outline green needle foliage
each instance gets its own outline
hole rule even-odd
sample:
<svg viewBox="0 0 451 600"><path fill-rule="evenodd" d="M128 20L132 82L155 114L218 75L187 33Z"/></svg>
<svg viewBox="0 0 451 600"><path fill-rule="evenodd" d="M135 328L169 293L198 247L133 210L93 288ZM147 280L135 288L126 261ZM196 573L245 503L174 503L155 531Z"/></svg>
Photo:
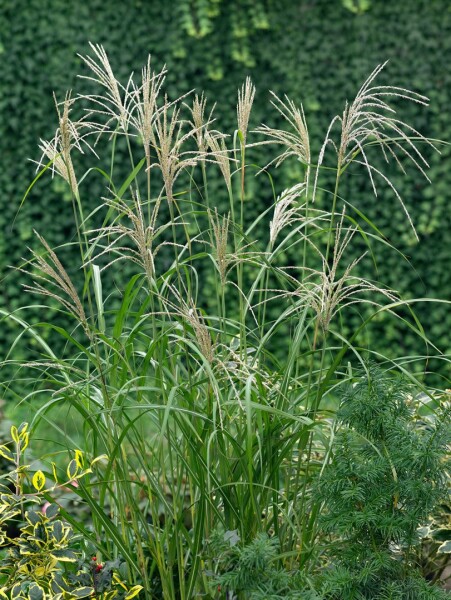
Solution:
<svg viewBox="0 0 451 600"><path fill-rule="evenodd" d="M214 557L214 564L217 574L213 579L213 587L223 597L249 598L253 600L277 600L287 598L291 599L320 600L320 596L312 589L308 589L306 580L299 571L290 572L281 566L279 544L277 539L269 537L265 534L259 534L249 545L241 546L236 530L231 532L214 532L209 541L209 550Z"/></svg>
<svg viewBox="0 0 451 600"><path fill-rule="evenodd" d="M340 388L354 379L354 367L372 357L403 372L415 357L399 357L397 364L359 344L381 313L406 326L433 348L411 308L415 301L401 300L396 292L370 278L356 275L355 268L367 251L350 259L350 247L388 245L386 238L362 211L342 197L342 184L351 172L369 177L377 202L382 203L378 184L383 180L398 202L408 228L415 229L399 191L378 166L378 154L403 168L408 161L426 178L423 149L436 150L432 142L396 116L391 99L425 105L428 99L408 89L376 83L383 64L373 71L341 113L330 121L318 157L312 158L306 113L289 99L273 95L273 108L285 122L281 130L262 125L254 132L249 126L256 90L248 78L237 94L237 129L225 133L217 130L214 115L203 96L171 98L166 92L166 69L155 70L149 58L140 75L119 81L102 46L91 44L91 55L81 57L91 92L57 102L58 127L51 140L40 142L42 156L34 186L46 172L57 176L71 198L74 217L73 237L56 249L38 232L39 247L20 267L27 291L43 298L47 304L2 314L21 331L10 350L29 340L36 358L19 367L29 393L23 398L23 382L11 381L7 391L33 410L32 430L43 423L54 428L62 446L80 447L90 464L90 478L81 478L73 490L92 515L87 523L65 510L64 518L111 566L123 559L127 586L148 600L221 596L211 585L217 559L204 550L214 531L236 531L241 542L231 568L220 574L243 594L270 563L274 579L259 594L287 594L287 572L306 577L316 569L321 551L317 544L320 503L311 485L330 456L331 419ZM252 183L257 174L272 186L271 169L285 161L294 161L301 176L294 186L273 193L274 202L256 217L253 211ZM391 541L414 543L413 528L433 504L423 506L418 516L414 496L424 489L405 488L389 493L404 493L405 511L411 510L411 538L402 537L403 520L389 533L379 524L376 539L385 532ZM78 154L107 156L111 164L79 172ZM370 310L350 336L342 329L346 314L358 314L361 306ZM276 148L270 164L255 166L253 152L264 143ZM331 173L334 179L327 211L316 202ZM89 210L92 181L105 186L94 210ZM215 283L208 303L201 303L206 278ZM122 164L128 155L129 173L125 179L117 176L117 161ZM65 251L77 247L78 263L65 262ZM211 173L220 174L224 185L209 187ZM27 311L42 313L41 322L27 322ZM81 459L78 454L67 476L76 477ZM392 485L392 479L376 470L372 476ZM389 452L389 433L382 431ZM297 260L287 265L287 252Z"/></svg>
<svg viewBox="0 0 451 600"><path fill-rule="evenodd" d="M333 565L327 568L324 578L324 597L332 599L353 598L383 599L388 598L445 598L439 590L426 585L417 571L414 548L419 543L419 528L449 492L446 470L447 446L451 437L449 407L440 409L434 423L422 428L413 419L413 389L406 380L388 375L377 368L370 368L368 374L344 394L337 416L340 428L334 443L334 457L319 479L315 491L325 506L320 521L323 530L334 535L335 540L327 552L335 559Z"/></svg>

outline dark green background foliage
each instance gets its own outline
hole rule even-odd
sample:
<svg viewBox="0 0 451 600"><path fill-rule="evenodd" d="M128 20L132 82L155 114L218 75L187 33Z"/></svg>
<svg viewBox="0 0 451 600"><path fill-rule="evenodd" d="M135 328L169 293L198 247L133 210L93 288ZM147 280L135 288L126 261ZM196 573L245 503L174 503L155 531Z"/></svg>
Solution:
<svg viewBox="0 0 451 600"><path fill-rule="evenodd" d="M218 127L232 135L235 129L236 90L249 73L258 88L251 125L262 123L283 126L269 103L268 89L290 96L296 103L303 102L314 148L319 149L330 118L343 110L344 99L352 99L361 83L378 63L391 59L380 81L412 88L431 97L431 107L425 110L415 105L399 105L400 117L430 137L451 140L451 9L448 0L370 0L123 0L71 2L64 0L3 0L0 4L1 59L0 64L0 154L3 166L0 172L0 272L2 291L1 306L13 311L24 305L23 275L7 269L27 255L25 247L38 245L31 230L35 227L54 246L67 242L75 233L68 190L60 179L41 178L14 222L22 196L34 175L34 165L26 159L38 159L37 139L51 137L56 126L52 92L61 100L67 89L85 90L88 83L75 77L85 69L77 53L89 53L88 41L104 44L117 75L126 79L131 70L139 71L150 51L155 68L168 64L167 92L171 98L191 89L204 90L211 102L218 101ZM383 246L376 247L377 273L370 261L360 263L365 275L400 290L405 297L449 297L451 288L449 263L450 235L449 191L451 187L450 150L442 146L442 155L430 155L432 186L411 170L405 176L390 166L388 174L402 194L421 238L417 245L401 208L390 191L381 186L379 198L373 197L367 179L357 172L347 178L346 198L369 216L389 240L406 254L408 261ZM383 317L373 327L371 336L362 341L378 351L395 356L426 354L428 349L413 334L396 327L396 321ZM451 314L444 305L425 303L414 305L430 339L443 351L450 351ZM266 177L249 178L246 217L250 222L274 199ZM82 199L92 210L104 193L102 180L90 175L81 187ZM292 163L274 174L277 193L296 182L297 168ZM0 330L0 348L3 356L18 333L4 321ZM350 331L358 325L362 317L355 313L345 325ZM210 198L214 198L219 179L210 183ZM218 207L226 210L226 197L217 196ZM49 315L34 311L35 320L47 319ZM119 181L127 175L128 166L116 174ZM264 164L265 156L257 154L250 158ZM330 197L323 195L321 201L326 208ZM428 365L440 370L438 362ZM201 287L208 289L208 279Z"/></svg>

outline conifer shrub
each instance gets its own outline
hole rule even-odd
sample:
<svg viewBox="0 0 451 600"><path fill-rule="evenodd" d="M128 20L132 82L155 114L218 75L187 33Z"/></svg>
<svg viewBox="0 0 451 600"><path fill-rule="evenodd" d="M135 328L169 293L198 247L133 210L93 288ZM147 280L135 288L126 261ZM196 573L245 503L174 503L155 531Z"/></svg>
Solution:
<svg viewBox="0 0 451 600"><path fill-rule="evenodd" d="M360 598L376 599L441 598L446 596L439 590L430 587L420 575L417 567L415 550L420 540L419 528L448 493L445 458L450 437L449 418L449 407L443 407L433 424L427 428L419 427L414 418L413 400L414 388L404 379L391 376L372 366L364 377L344 394L337 416L338 430L334 446L334 457L317 482L316 491L324 506L320 522L322 529L334 539L327 552L333 563L325 569L322 586L324 598L338 600Z"/></svg>

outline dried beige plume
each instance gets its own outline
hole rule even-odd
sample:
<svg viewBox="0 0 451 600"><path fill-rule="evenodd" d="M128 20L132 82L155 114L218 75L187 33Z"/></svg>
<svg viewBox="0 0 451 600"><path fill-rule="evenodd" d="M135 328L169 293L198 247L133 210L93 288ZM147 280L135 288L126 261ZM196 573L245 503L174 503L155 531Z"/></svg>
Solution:
<svg viewBox="0 0 451 600"><path fill-rule="evenodd" d="M207 146L210 151L210 155L212 159L208 158L207 160L211 161L218 165L222 174L228 190L229 196L232 192L231 163L236 161L230 157L230 153L226 146L225 140L226 136L217 132L207 131L205 137Z"/></svg>
<svg viewBox="0 0 451 600"><path fill-rule="evenodd" d="M230 221L230 215L224 216L220 218L216 208L213 214L212 210L208 210L208 215L213 232L214 244L213 244L216 256L217 267L220 275L221 284L225 286L226 280L227 270L231 262L231 258L227 251L227 246Z"/></svg>
<svg viewBox="0 0 451 600"><path fill-rule="evenodd" d="M191 124L195 132L196 139L199 152L204 155L208 149L208 145L207 138L209 125L213 122L213 113L215 108L214 104L208 117L205 116L206 107L207 101L203 93L202 93L200 97L196 94L193 100L192 105L189 109L192 116L192 122Z"/></svg>
<svg viewBox="0 0 451 600"><path fill-rule="evenodd" d="M277 199L276 202L272 221L270 223L270 244L273 245L278 235L283 228L301 219L299 211L301 207L296 204L296 200L302 195L305 194L306 183L303 182L283 191Z"/></svg>
<svg viewBox="0 0 451 600"><path fill-rule="evenodd" d="M111 120L117 121L122 131L126 132L128 128L129 114L129 110L128 103L134 98L129 92L131 81L131 76L127 87L124 87L116 78L111 67L107 54L103 46L89 42L90 47L94 54L94 58L89 56L78 55L85 63L95 76L79 76L98 83L107 91L104 95L97 94L84 96L80 96L89 100L101 108L93 110L92 112L108 116L108 121L103 127L99 127L100 130L107 130Z"/></svg>
<svg viewBox="0 0 451 600"><path fill-rule="evenodd" d="M275 163L276 168L289 157L294 155L302 163L306 166L305 182L306 184L305 188L307 193L309 180L311 159L309 135L303 107L298 108L286 95L284 103L274 92L271 92L273 98L271 102L273 106L282 116L292 128L293 132L272 128L264 124L255 130L270 139L267 143L274 143L282 145L284 148L283 152L266 165L264 169Z"/></svg>
<svg viewBox="0 0 451 600"><path fill-rule="evenodd" d="M38 169L43 166L44 160L48 160L52 162L52 173L58 173L69 185L74 195L78 196L78 185L72 160L71 153L74 148L84 154L82 144L95 154L94 150L88 143L85 138L92 128L92 123L83 120L73 121L70 118L71 107L75 101L68 92L62 104L62 111L55 97L55 102L59 124L52 141L40 140L39 148L42 154L38 164ZM85 130L85 134L81 134L82 130Z"/></svg>
<svg viewBox="0 0 451 600"><path fill-rule="evenodd" d="M365 303L380 306L374 298L378 293L392 301L398 300L396 293L392 290L380 287L370 281L352 274L353 270L366 254L366 252L353 261L343 269L340 268L344 253L356 232L357 228L350 228L345 231L344 226L345 210L342 215L336 230L332 264L330 264L324 255L308 240L317 254L322 258L322 269L301 268L308 275L300 281L294 276L289 276L295 291L275 290L269 290L275 292L272 301L290 296L299 298L303 306L310 305L316 313L320 327L324 332L328 330L331 321L341 307L359 303ZM369 298L360 294L371 293ZM286 273L290 268L281 268ZM338 275L341 269L342 274Z"/></svg>
<svg viewBox="0 0 451 600"><path fill-rule="evenodd" d="M136 129L144 147L146 157L148 166L150 165L150 149L154 140L153 135L153 126L159 110L157 103L158 98L165 80L166 72L165 65L160 72L153 71L151 67L151 58L149 54L146 66L142 70L142 75L141 86L138 88L131 78L130 85L131 91L127 93L131 99L128 109L128 119L130 124Z"/></svg>
<svg viewBox="0 0 451 600"><path fill-rule="evenodd" d="M79 320L87 335L89 335L89 328L84 309L75 287L70 277L55 253L51 248L44 238L36 232L35 233L46 251L46 255L44 256L35 251L31 251L34 259L33 263L39 269L40 273L30 272L23 268L18 269L33 278L33 286L25 285L24 288L28 291L53 298L57 301ZM54 291L55 288L61 292ZM41 285L40 280L45 284Z"/></svg>
<svg viewBox="0 0 451 600"><path fill-rule="evenodd" d="M316 191L319 169L323 162L326 148L330 143L338 154L338 176L352 161L361 164L367 170L375 196L377 196L377 189L375 184L374 175L380 176L394 192L402 207L415 233L415 229L407 209L398 192L390 180L372 164L368 155L368 146L379 146L387 162L391 155L404 173L404 169L395 151L408 158L419 171L430 181L424 169L429 166L423 155L418 149L415 142L419 141L428 145L438 151L432 143L414 128L394 116L396 112L385 99L393 97L411 101L423 105L428 105L428 98L408 89L392 86L372 86L373 82L387 63L383 63L375 69L361 87L352 103L346 105L342 116L335 116L328 128L324 142L320 151L314 187L313 197ZM341 127L340 143L338 147L331 138L331 133L335 123L339 123Z"/></svg>
<svg viewBox="0 0 451 600"><path fill-rule="evenodd" d="M184 290L187 301L182 295L173 285L168 285L176 300L174 303L165 297L164 302L173 313L182 317L192 328L197 342L202 354L210 364L213 363L215 357L213 344L209 330L202 315L196 307L194 301L190 296L188 291Z"/></svg>
<svg viewBox="0 0 451 600"><path fill-rule="evenodd" d="M173 187L176 180L179 175L186 167L193 166L197 163L198 157L192 152L184 152L182 149L185 142L192 137L196 136L197 130L192 128L183 134L183 129L186 124L184 120L180 119L180 107L168 102L166 97L164 104L156 117L155 122L152 132L152 143L157 156L157 162L152 164L150 168L159 168L162 174L167 199L170 204L173 200Z"/></svg>
<svg viewBox="0 0 451 600"><path fill-rule="evenodd" d="M344 229L343 225L345 216L344 208L339 224L337 225L333 255L331 265L329 265L325 257L322 257L323 267L321 271L310 270L310 274L301 284L297 292L307 296L311 305L316 312L323 331L327 331L331 321L340 307L360 302L378 305L376 300L360 297L359 294L364 293L381 294L392 301L397 299L395 292L391 290L379 287L368 280L352 275L353 270L366 254L362 254L345 268L343 273L339 278L338 270L345 251L358 229L349 227L343 235Z"/></svg>
<svg viewBox="0 0 451 600"><path fill-rule="evenodd" d="M154 247L155 241L168 224L159 227L155 226L159 209L159 201L154 205L151 215L149 224L146 224L142 209L142 203L138 191L132 194L132 207L122 198L115 197L111 199L104 199L105 206L115 211L122 220L118 223L95 230L88 231L87 234L96 234L90 241L94 247L105 239L109 242L96 256L89 259L86 265L98 260L100 256L111 255L115 256L101 270L105 270L115 263L122 260L129 260L142 267L148 279L151 280L155 274L155 258L162 245L170 242L163 242ZM130 225L122 223L124 217L129 221ZM123 243L127 239L132 242L132 246Z"/></svg>
<svg viewBox="0 0 451 600"><path fill-rule="evenodd" d="M255 87L252 83L250 77L247 77L245 82L242 87L238 92L237 116L238 130L241 133L243 146L247 145L246 144L250 115L255 95Z"/></svg>

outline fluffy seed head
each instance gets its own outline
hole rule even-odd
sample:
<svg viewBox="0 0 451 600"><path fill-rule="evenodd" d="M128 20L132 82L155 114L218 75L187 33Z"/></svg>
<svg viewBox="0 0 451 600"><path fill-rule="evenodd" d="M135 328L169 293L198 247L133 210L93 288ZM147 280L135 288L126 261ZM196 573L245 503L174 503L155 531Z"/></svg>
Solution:
<svg viewBox="0 0 451 600"><path fill-rule="evenodd" d="M299 208L295 203L298 197L305 193L306 184L303 182L283 191L281 195L277 198L272 221L270 223L270 244L273 245L280 231L286 226L291 224L300 218L299 212Z"/></svg>
<svg viewBox="0 0 451 600"><path fill-rule="evenodd" d="M265 167L265 169L273 164L277 167L285 161L288 157L293 156L297 157L299 161L306 165L305 182L307 191L309 181L311 157L309 135L303 107L299 108L295 106L294 102L285 95L285 102L280 99L277 95L271 92L273 98L271 102L273 106L287 122L291 127L293 131L286 131L272 128L266 125L259 126L256 131L262 134L269 139L269 143L275 143L283 146L284 150Z"/></svg>
<svg viewBox="0 0 451 600"><path fill-rule="evenodd" d="M241 133L243 140L243 145L246 145L247 134L249 123L249 119L255 95L255 87L252 83L250 77L247 77L245 82L242 87L238 92L237 117L238 129Z"/></svg>
<svg viewBox="0 0 451 600"><path fill-rule="evenodd" d="M316 191L319 169L323 162L326 148L330 144L335 150L338 157L338 175L352 162L362 165L368 173L375 196L377 196L377 189L374 176L376 175L382 178L394 192L416 234L411 218L404 203L392 182L377 168L372 164L367 150L371 145L379 147L387 162L391 156L403 172L404 169L396 152L408 159L425 177L429 181L424 169L429 166L423 154L419 151L415 142L420 141L437 150L432 143L413 127L395 117L396 110L388 104L387 98L397 98L414 102L423 105L428 105L428 98L413 91L400 87L371 85L387 63L383 63L374 70L359 90L355 99L350 104L346 103L342 116L335 116L329 126L319 156L314 188L313 197ZM336 122L340 124L342 131L338 147L331 137L332 130Z"/></svg>

